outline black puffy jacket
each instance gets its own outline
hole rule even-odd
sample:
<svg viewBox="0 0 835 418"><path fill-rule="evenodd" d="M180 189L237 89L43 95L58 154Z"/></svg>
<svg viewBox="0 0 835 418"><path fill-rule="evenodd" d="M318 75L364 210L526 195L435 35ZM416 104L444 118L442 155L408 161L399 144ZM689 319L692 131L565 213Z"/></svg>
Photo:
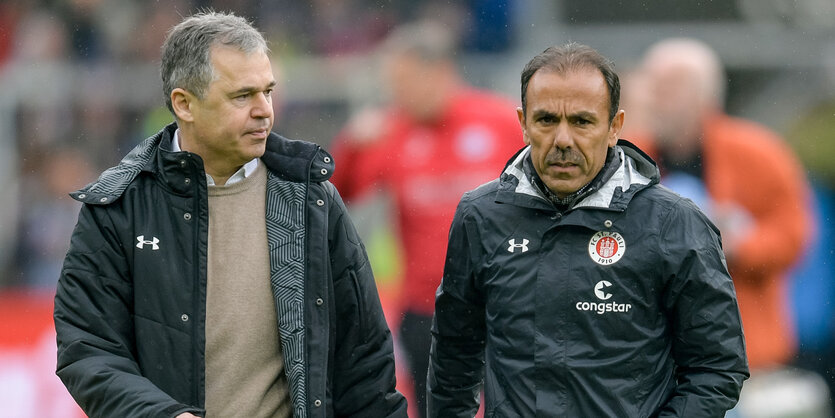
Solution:
<svg viewBox="0 0 835 418"><path fill-rule="evenodd" d="M498 179L464 195L451 228L445 273L437 294L428 395L431 417L472 417L476 411L479 387L484 386L486 417L720 417L736 403L744 379L748 376L743 334L732 280L728 274L716 227L691 203L658 184L658 171L653 161L624 140L616 147L621 165L606 183L561 214L543 197L520 168L529 150L523 150Z"/></svg>
<svg viewBox="0 0 835 418"><path fill-rule="evenodd" d="M168 151L176 125L172 124L139 145L116 166L103 172L98 180L72 195L83 204L58 285L54 314L58 346L57 373L80 406L92 417L172 417L182 412L204 413L204 362L208 208L207 187L201 158L193 153ZM263 159L268 169L266 220L270 253L272 291L275 298L280 336L295 417L370 416L406 416L406 401L395 389L392 340L381 309L372 273L363 247L335 188L327 181L334 166L329 155L314 143L289 140L271 133Z"/></svg>

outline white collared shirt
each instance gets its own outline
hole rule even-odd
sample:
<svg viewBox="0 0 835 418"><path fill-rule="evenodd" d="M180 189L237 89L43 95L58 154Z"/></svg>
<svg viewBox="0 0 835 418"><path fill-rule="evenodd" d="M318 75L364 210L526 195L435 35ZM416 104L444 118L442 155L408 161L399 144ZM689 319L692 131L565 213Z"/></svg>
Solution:
<svg viewBox="0 0 835 418"><path fill-rule="evenodd" d="M250 176L254 172L258 165L259 158L254 158L254 159L245 164L227 180L226 185L230 185L238 182ZM179 128L175 132L172 142L172 151L177 152L181 152L182 150L179 143ZM207 185L214 186L216 185L214 179L206 172Z"/></svg>

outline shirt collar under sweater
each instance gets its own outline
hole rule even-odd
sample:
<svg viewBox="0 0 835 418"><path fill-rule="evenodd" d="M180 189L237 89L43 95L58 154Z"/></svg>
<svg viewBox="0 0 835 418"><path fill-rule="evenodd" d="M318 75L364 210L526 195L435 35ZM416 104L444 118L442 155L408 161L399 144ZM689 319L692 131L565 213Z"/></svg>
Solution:
<svg viewBox="0 0 835 418"><path fill-rule="evenodd" d="M227 180L226 185L230 185L239 182L248 177L254 172L258 165L258 158L254 158L254 159L245 164ZM172 151L177 152L183 151L182 150L179 143L179 129L177 129L174 134L172 142L171 141ZM207 173L205 173L208 186L216 186L214 179Z"/></svg>

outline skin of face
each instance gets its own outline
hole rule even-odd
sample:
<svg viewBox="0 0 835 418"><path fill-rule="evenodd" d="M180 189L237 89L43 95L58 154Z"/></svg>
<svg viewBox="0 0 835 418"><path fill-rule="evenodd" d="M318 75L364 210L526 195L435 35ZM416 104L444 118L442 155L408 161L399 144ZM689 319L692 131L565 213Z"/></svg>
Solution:
<svg viewBox="0 0 835 418"><path fill-rule="evenodd" d="M704 120L713 114L722 112L722 94L724 79L719 59L709 46L697 40L682 38L674 38L657 43L650 48L643 59L642 68L649 82L650 106L649 112L654 116L648 120L658 146L664 148L667 157L681 157L686 159L699 149Z"/></svg>
<svg viewBox="0 0 835 418"><path fill-rule="evenodd" d="M394 104L417 120L433 120L443 109L447 92L450 87L450 65L443 62L430 62L408 53L396 53L383 61L383 73L388 91Z"/></svg>
<svg viewBox="0 0 835 418"><path fill-rule="evenodd" d="M597 175L604 165L608 149L616 144L624 119L624 110L619 110L610 123L609 118L609 96L605 80L599 70L592 68L579 68L562 74L544 69L537 70L529 81L526 98L527 106L526 113L520 108L516 109L526 144L531 145L531 156L534 168L546 186L559 197L564 198L587 184Z"/></svg>
<svg viewBox="0 0 835 418"><path fill-rule="evenodd" d="M651 98L651 111L654 116L650 120L657 139L664 145L672 145L686 143L696 139L701 129L701 121L708 112L708 105L701 98L703 94L693 70L684 65L678 65L673 61L664 61L658 60L654 65L647 66L647 73L651 82L650 88Z"/></svg>
<svg viewBox="0 0 835 418"><path fill-rule="evenodd" d="M210 83L203 99L179 87L171 92L172 104L178 117L182 149L200 155L203 159L206 172L211 175L217 184L224 184L227 179L244 164L253 159L262 156L265 151L266 141L275 120L271 96L276 83L269 58L264 52L245 53L235 48L223 46L214 46L209 50L215 77Z"/></svg>

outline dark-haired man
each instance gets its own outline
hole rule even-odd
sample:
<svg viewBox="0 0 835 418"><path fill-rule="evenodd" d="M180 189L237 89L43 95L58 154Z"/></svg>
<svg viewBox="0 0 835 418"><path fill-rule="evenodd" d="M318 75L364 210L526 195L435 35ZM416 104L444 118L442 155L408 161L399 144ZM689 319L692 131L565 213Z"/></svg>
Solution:
<svg viewBox="0 0 835 418"><path fill-rule="evenodd" d="M718 231L693 203L658 185L658 168L643 152L618 138L625 112L618 107L620 84L610 62L588 46L572 44L548 49L531 60L522 72L522 106L517 112L527 146L510 161L499 178L464 195L452 224L443 281L437 292L428 393L430 417L472 417L477 409L478 391L484 385L486 416L653 416L720 417L736 403L743 380L748 376L744 342L734 288L724 261Z"/></svg>

